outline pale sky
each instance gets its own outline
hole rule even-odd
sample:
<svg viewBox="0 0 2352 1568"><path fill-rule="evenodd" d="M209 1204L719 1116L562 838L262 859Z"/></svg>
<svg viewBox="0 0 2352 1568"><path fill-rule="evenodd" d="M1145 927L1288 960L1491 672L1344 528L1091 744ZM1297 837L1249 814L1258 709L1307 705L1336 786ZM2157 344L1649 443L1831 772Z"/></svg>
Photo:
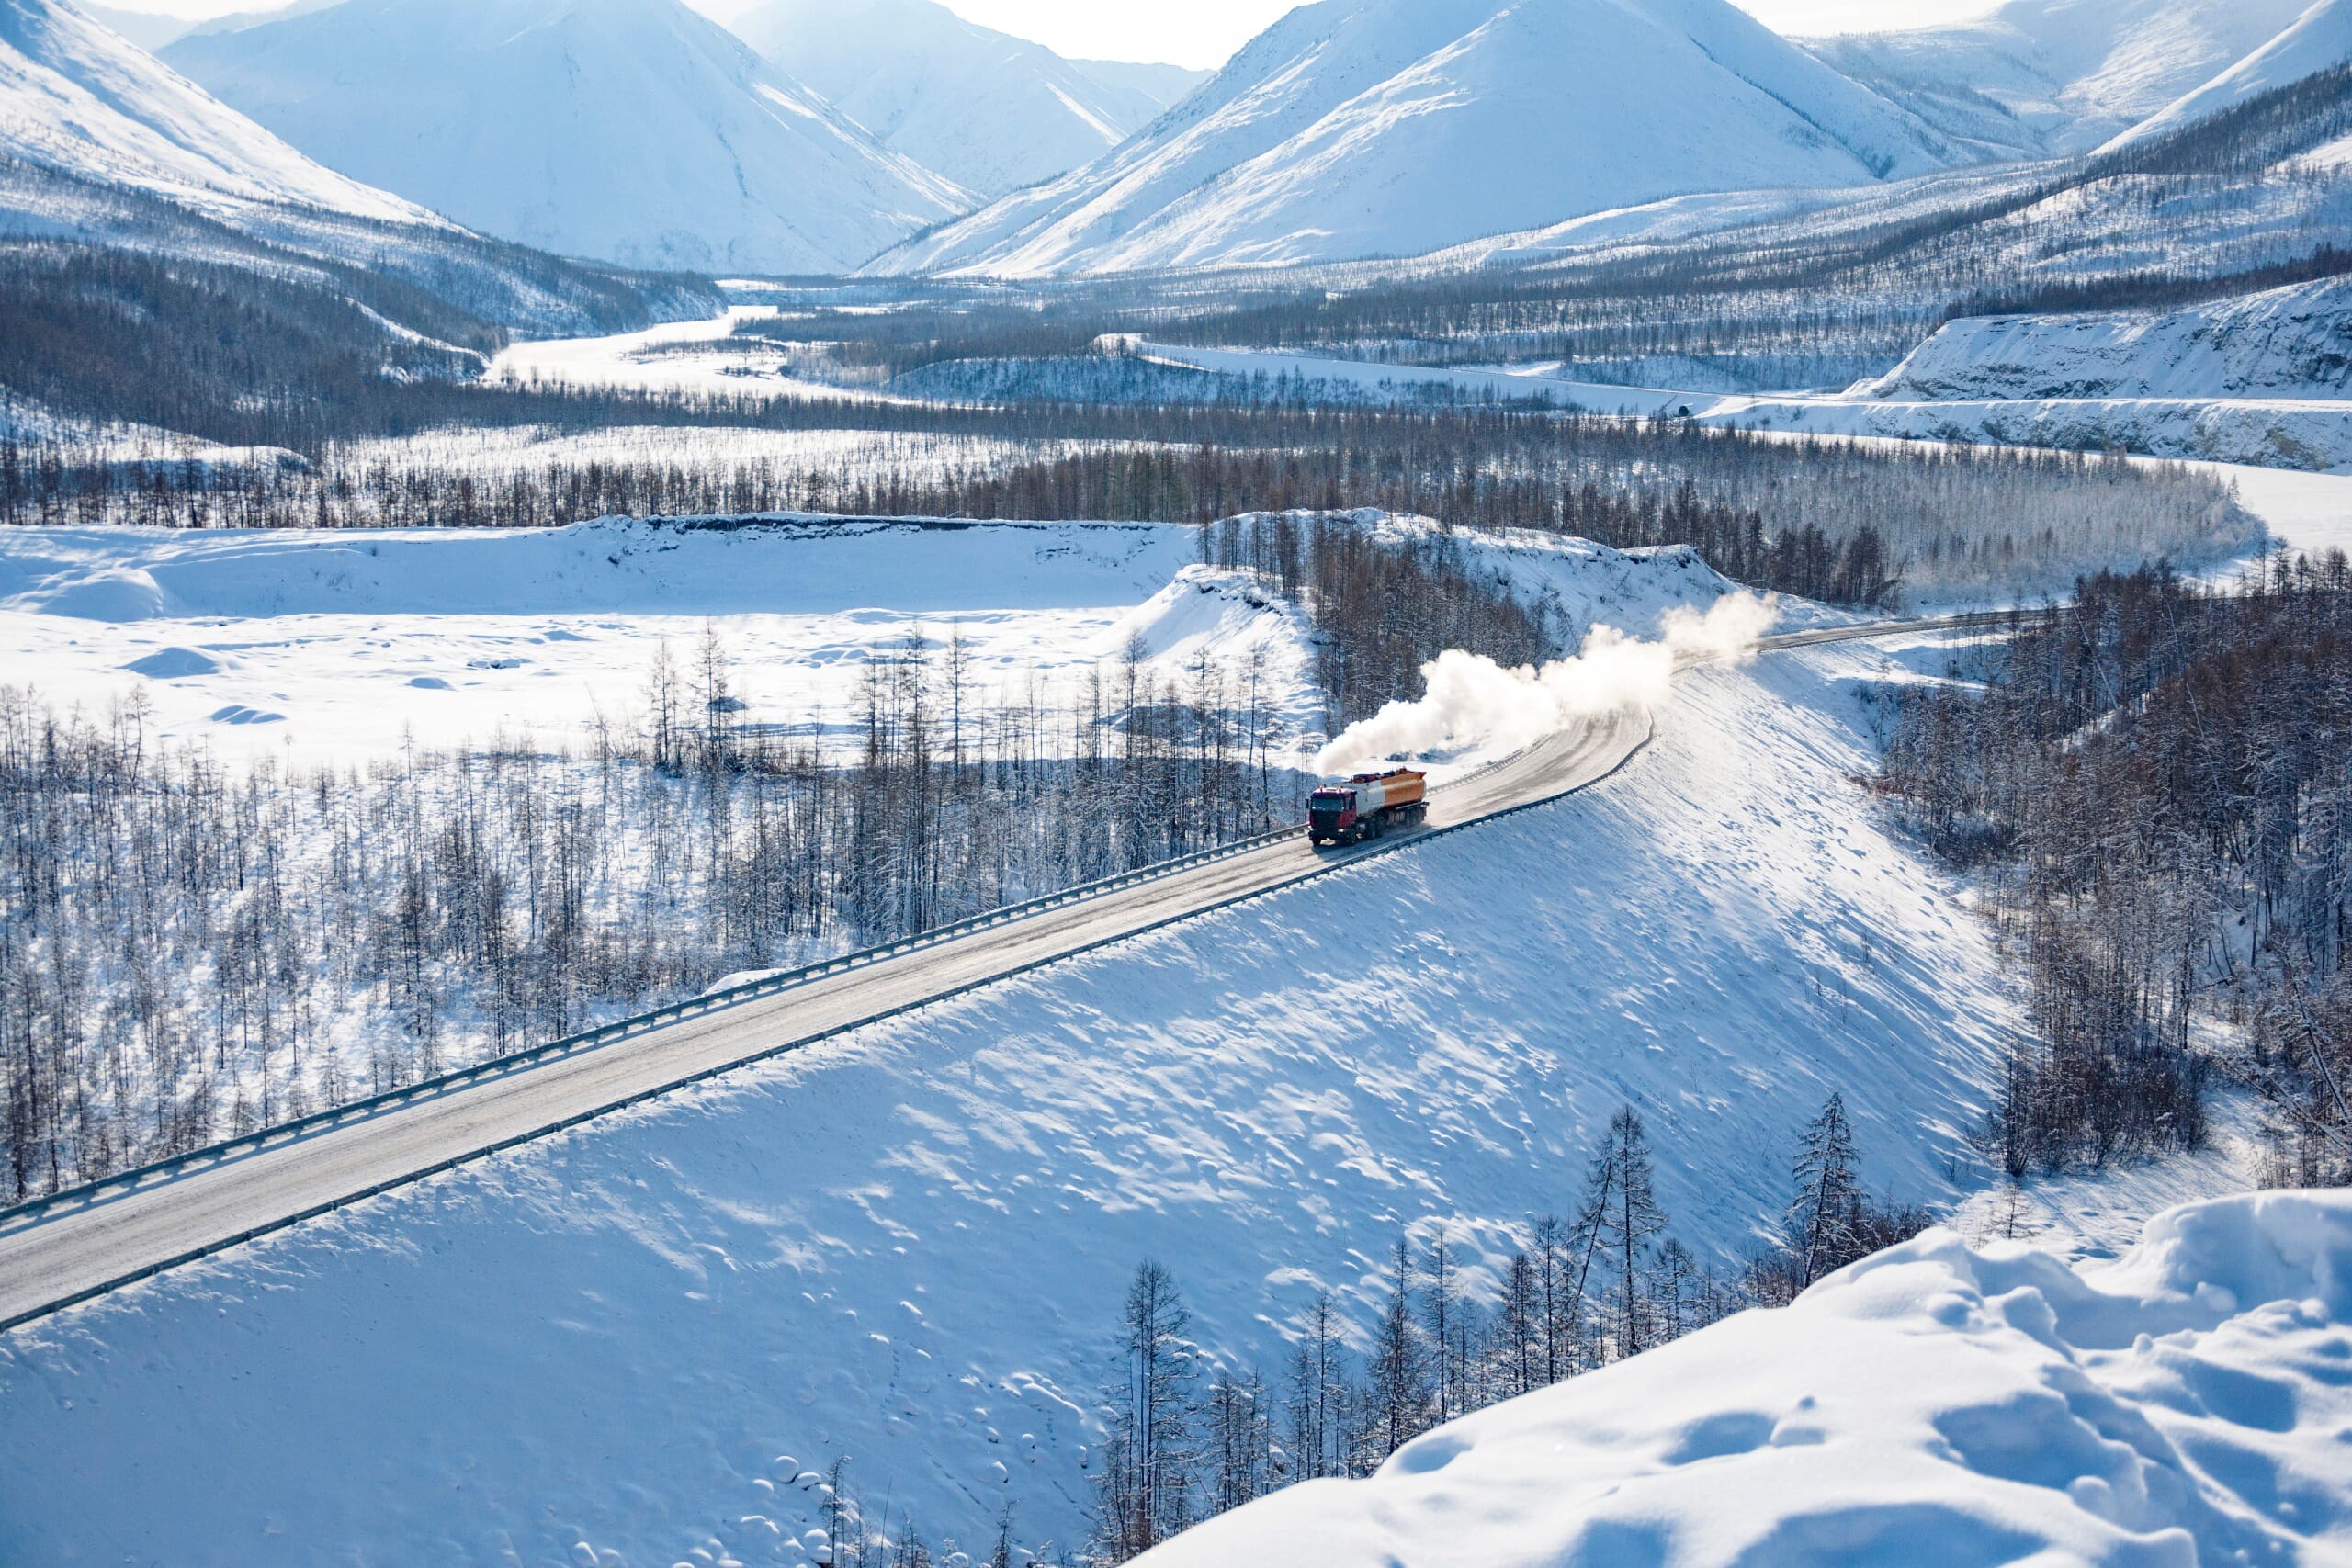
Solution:
<svg viewBox="0 0 2352 1568"><path fill-rule="evenodd" d="M1297 0L944 0L970 20L1046 44L1070 57L1164 62L1203 68L1216 67ZM1998 0L1733 0L1777 30L1794 36L1931 26L1989 11ZM199 17L270 8L271 0L105 0L120 8ZM759 0L686 0L690 4L722 19L752 7Z"/></svg>

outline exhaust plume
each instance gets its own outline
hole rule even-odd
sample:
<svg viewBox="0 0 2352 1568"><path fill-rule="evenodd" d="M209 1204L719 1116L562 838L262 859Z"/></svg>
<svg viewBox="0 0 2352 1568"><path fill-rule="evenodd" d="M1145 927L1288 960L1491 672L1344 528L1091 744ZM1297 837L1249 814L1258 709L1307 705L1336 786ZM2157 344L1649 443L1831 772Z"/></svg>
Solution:
<svg viewBox="0 0 2352 1568"><path fill-rule="evenodd" d="M1516 750L1590 716L1634 707L1660 708L1669 700L1671 675L1686 658L1742 659L1778 618L1777 599L1741 592L1721 597L1703 614L1681 605L1665 614L1658 641L1637 640L1611 626L1595 625L1577 654L1541 668L1507 669L1482 656L1449 649L1423 667L1426 694L1417 701L1392 702L1327 745L1317 756L1317 768L1325 774L1352 773L1382 761L1448 753L1504 743Z"/></svg>

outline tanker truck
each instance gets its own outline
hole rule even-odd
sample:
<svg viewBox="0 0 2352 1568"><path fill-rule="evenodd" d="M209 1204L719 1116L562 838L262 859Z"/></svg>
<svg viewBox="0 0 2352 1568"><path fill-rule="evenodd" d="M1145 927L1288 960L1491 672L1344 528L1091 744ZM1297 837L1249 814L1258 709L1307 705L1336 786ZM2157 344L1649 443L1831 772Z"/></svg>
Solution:
<svg viewBox="0 0 2352 1568"><path fill-rule="evenodd" d="M1384 773L1358 774L1345 783L1316 789L1309 799L1308 834L1311 845L1351 844L1380 837L1390 831L1419 826L1426 818L1426 773L1401 769Z"/></svg>

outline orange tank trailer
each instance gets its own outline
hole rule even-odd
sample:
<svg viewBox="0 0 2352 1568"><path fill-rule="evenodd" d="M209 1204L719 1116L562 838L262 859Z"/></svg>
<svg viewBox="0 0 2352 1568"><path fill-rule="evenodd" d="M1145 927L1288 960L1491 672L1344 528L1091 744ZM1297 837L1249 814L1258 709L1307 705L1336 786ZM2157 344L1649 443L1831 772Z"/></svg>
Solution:
<svg viewBox="0 0 2352 1568"><path fill-rule="evenodd" d="M1308 836L1313 844L1351 844L1421 825L1426 819L1427 774L1400 768L1385 773L1362 773L1344 783L1317 788L1309 799Z"/></svg>

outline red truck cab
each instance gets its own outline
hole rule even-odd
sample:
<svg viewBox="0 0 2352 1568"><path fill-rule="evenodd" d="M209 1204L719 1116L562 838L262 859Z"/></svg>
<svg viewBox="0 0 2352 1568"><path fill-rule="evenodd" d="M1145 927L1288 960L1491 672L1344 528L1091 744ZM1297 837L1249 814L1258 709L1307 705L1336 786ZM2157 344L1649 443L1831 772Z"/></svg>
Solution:
<svg viewBox="0 0 2352 1568"><path fill-rule="evenodd" d="M1359 774L1344 784L1323 786L1311 794L1308 804L1308 829L1311 844L1351 844L1386 834L1389 830L1419 827L1426 818L1426 774L1399 768L1389 773Z"/></svg>

